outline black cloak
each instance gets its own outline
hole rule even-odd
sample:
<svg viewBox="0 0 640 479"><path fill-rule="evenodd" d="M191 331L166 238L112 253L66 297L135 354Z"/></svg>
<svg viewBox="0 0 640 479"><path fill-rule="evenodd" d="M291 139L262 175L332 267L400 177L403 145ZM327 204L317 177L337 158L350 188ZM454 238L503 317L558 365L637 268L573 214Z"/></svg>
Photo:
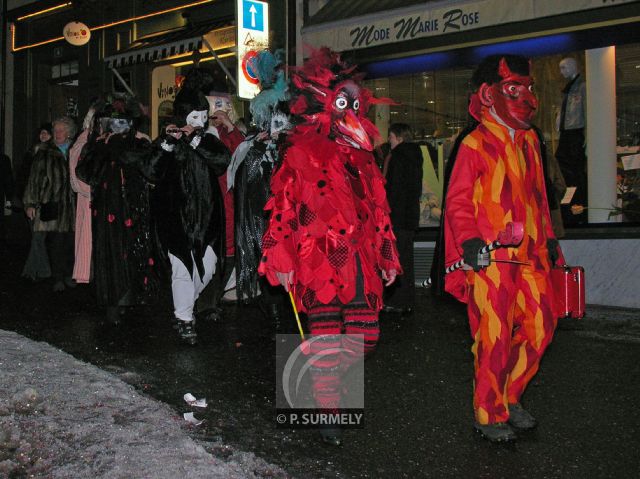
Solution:
<svg viewBox="0 0 640 479"><path fill-rule="evenodd" d="M152 294L156 292L159 276L157 271L158 251L150 215L150 184L141 173L145 167L140 160L149 149L150 144L148 140L136 137L135 130L121 135L112 135L107 143L94 137L89 139L76 170L77 177L91 186L92 196L93 275L96 286L98 305L113 306L146 302Z"/></svg>
<svg viewBox="0 0 640 479"><path fill-rule="evenodd" d="M156 220L161 247L180 259L192 275L194 262L200 278L204 276L203 258L207 247L211 245L220 263L224 255L225 219L223 197L218 178L226 169L230 161L229 151L221 141L213 134L204 134L195 150L190 144L193 137L184 137L177 141L172 152L164 151L160 145L160 139L155 141L153 152L148 161L150 179L156 183L153 193L152 213Z"/></svg>

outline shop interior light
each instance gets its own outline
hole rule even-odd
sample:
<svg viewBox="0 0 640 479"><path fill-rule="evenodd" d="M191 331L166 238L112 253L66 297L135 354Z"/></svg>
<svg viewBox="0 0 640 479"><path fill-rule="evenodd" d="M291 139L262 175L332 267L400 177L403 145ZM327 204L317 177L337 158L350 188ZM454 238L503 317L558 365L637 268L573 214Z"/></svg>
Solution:
<svg viewBox="0 0 640 479"><path fill-rule="evenodd" d="M45 9L28 14L17 18L16 21L21 21L41 15L62 9L71 6L73 2L67 2L62 4L58 5Z"/></svg>
<svg viewBox="0 0 640 479"><path fill-rule="evenodd" d="M129 18L102 25L90 27L91 32L92 31L103 29L148 18L180 10L194 7L216 1L217 0L201 0L194 2L154 12L147 14ZM15 44L15 32L12 36L12 50L13 52L31 48L58 41L63 40L64 36L53 38L37 43L16 47ZM69 6L72 2L68 2ZM68 6L66 4L62 6Z"/></svg>
<svg viewBox="0 0 640 479"><path fill-rule="evenodd" d="M40 42L27 46L19 47L15 47L15 24L12 23L10 26L11 30L11 48L13 52L25 49L39 46L65 39L63 36L54 38Z"/></svg>
<svg viewBox="0 0 640 479"><path fill-rule="evenodd" d="M529 38L478 46L471 49L471 54L472 62L476 64L480 62L485 56L496 54L517 54L529 57L533 57L552 54L577 48L575 38L571 33L562 33L536 38Z"/></svg>
<svg viewBox="0 0 640 479"><path fill-rule="evenodd" d="M187 60L189 61L184 61L170 64L170 66L175 67L187 66L188 65L193 64L193 60ZM230 57L235 55L234 51L228 53L222 54L218 54L218 58L225 58ZM207 56L207 57L200 59L200 63L214 60L215 58L212 56Z"/></svg>

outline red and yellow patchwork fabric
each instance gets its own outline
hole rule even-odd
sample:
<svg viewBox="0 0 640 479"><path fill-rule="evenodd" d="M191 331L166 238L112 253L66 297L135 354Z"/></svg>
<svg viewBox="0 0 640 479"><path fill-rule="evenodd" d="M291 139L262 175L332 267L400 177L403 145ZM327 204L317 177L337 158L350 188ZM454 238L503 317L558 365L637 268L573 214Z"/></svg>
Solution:
<svg viewBox="0 0 640 479"><path fill-rule="evenodd" d="M551 265L547 249L547 239L554 237L547 203L538 137L534 130L511 130L501 124L485 109L479 126L464 139L458 152L447 191L445 218L445 262L447 267L462 257L462 243L472 238L481 238L487 243L493 241L509 222L522 222L524 226L524 239L516 248L499 248L490 253L492 258L528 262L529 266L493 262L479 272L459 270L445 276L445 289L459 300L467 303L475 363L474 407L477 421L482 424L506 421L509 415L508 404L518 402L527 384L537 371L541 357L552 338L556 324L550 275Z"/></svg>

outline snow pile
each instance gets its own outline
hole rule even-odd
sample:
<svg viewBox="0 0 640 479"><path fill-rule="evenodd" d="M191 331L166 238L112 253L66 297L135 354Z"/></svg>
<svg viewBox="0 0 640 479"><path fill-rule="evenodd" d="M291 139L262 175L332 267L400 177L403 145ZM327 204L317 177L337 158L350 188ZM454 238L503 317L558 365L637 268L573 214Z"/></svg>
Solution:
<svg viewBox="0 0 640 479"><path fill-rule="evenodd" d="M234 478L288 477L283 470L266 462L252 454L235 451L218 455L212 454L189 436L183 419L168 406L140 394L132 387L110 374L43 343L34 342L14 333L0 330L0 477L115 478ZM219 444L209 449L215 452Z"/></svg>

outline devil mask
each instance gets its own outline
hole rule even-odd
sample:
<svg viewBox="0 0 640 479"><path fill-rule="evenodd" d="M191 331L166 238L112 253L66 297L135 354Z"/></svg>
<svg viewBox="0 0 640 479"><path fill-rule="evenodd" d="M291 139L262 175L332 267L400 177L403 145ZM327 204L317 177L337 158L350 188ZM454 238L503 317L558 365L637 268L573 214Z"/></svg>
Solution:
<svg viewBox="0 0 640 479"><path fill-rule="evenodd" d="M522 75L511 71L504 58L499 61L498 72L502 80L494 84L483 83L478 92L480 100L484 106L492 108L496 115L509 127L515 129L529 129L537 108L538 102L533 89L533 78L529 75Z"/></svg>

